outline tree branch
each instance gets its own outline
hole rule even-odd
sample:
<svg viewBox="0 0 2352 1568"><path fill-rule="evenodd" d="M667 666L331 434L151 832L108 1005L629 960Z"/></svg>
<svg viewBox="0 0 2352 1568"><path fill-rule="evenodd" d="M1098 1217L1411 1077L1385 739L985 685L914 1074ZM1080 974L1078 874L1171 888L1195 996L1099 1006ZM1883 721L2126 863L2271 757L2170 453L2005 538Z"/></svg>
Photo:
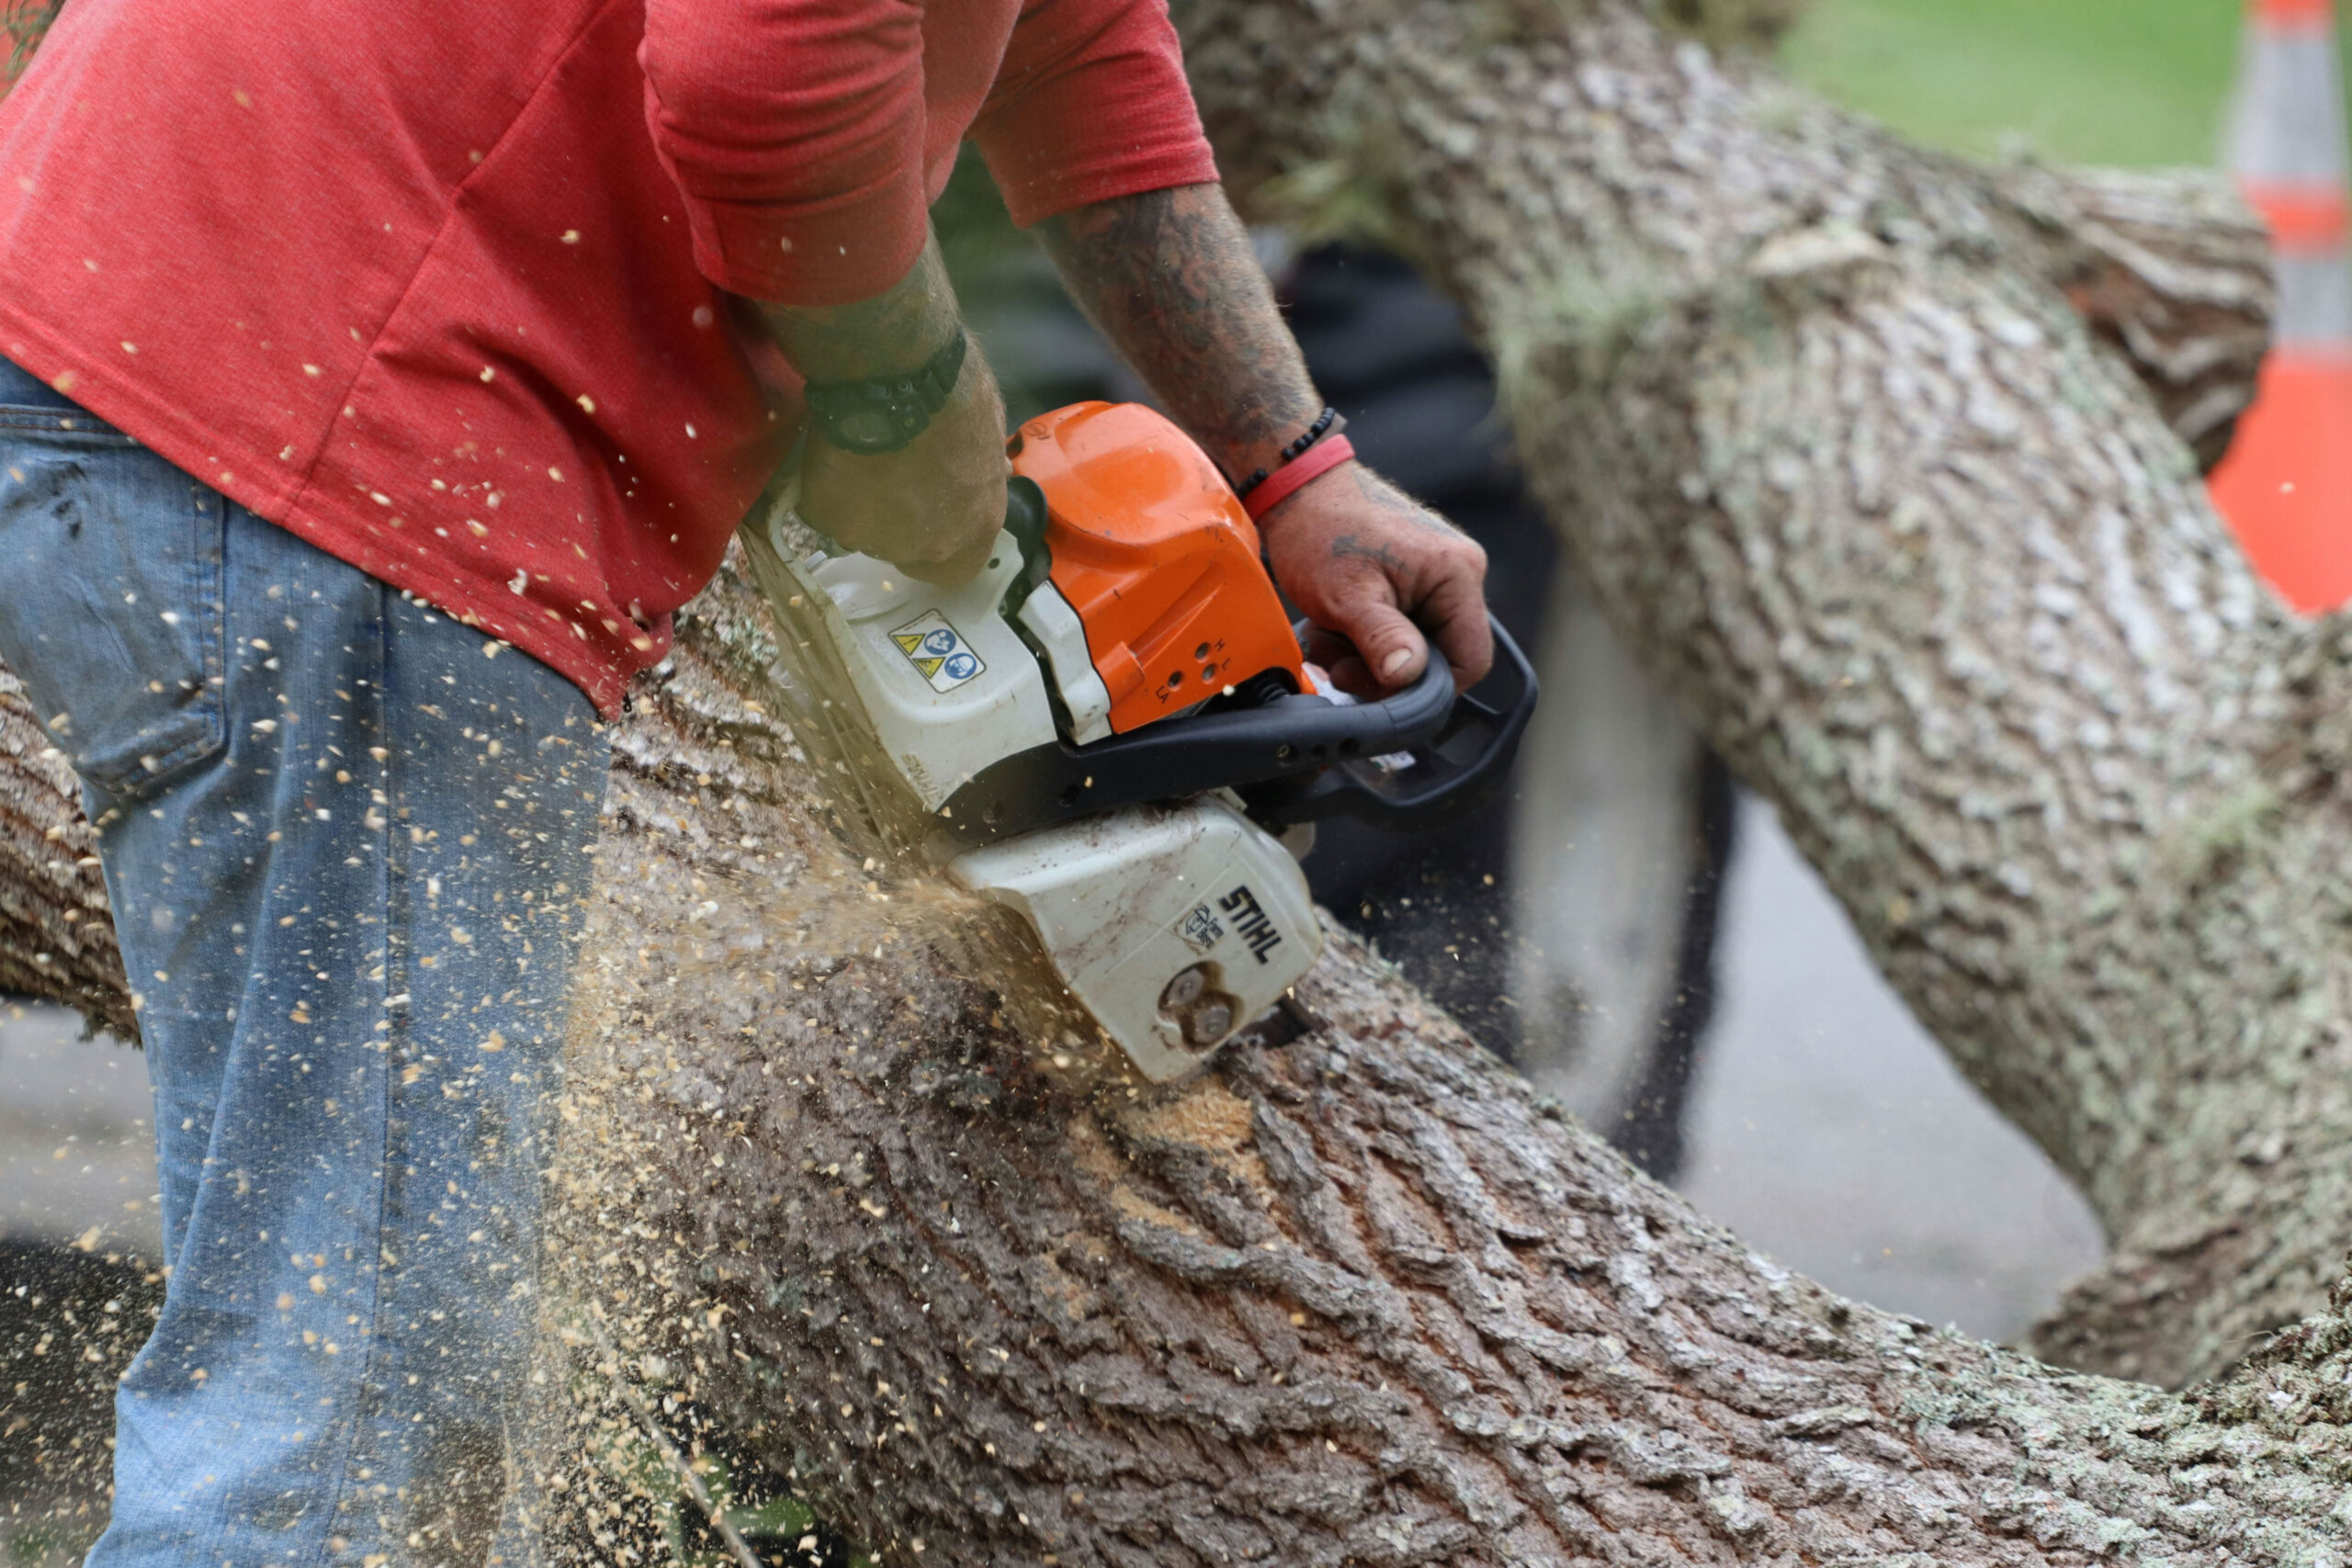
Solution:
<svg viewBox="0 0 2352 1568"><path fill-rule="evenodd" d="M2251 403L2262 358L2268 346L2276 291L2267 231L2224 175L2201 169L2153 172L2048 168L2026 164L1985 175L1990 197L2018 220L2023 241L2041 253L2040 270L2089 321L2098 339L2119 352L2155 401L2167 424L2210 472L2225 453L2238 416Z"/></svg>
<svg viewBox="0 0 2352 1568"><path fill-rule="evenodd" d="M2346 826L2328 799L2273 811L2278 759L2297 754L2303 710L2284 687L2316 646L2262 591L2205 501L2193 460L2053 282L2068 283L2194 427L2242 367L2261 281L2218 197L2167 228L2152 181L1985 173L1927 155L1657 29L1631 5L1592 3L1562 26L1540 8L1357 0L1336 28L1306 0L1193 0L1178 8L1205 117L1263 207L1336 222L1365 210L1461 300L1498 362L1527 468L1619 628L1742 775L1770 797L1903 994L1973 1077L2085 1187L2125 1258L2167 1258L2164 1282L2045 1340L2080 1363L2175 1382L2225 1365L2262 1332L2316 1307L2352 1235L2350 1114L2333 1094L2284 1091L2277 1063L2334 1061L2343 961L2328 852ZM2200 335L2228 351L2172 352Z"/></svg>

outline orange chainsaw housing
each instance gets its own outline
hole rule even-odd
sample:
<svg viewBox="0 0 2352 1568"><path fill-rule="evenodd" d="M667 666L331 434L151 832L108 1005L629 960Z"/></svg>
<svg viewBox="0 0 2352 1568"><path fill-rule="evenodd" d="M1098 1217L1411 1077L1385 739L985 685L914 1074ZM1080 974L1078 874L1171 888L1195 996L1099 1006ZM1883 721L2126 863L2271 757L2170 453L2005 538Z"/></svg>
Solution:
<svg viewBox="0 0 2352 1568"><path fill-rule="evenodd" d="M1037 483L1046 499L1050 579L1083 624L1090 658L1111 696L1110 726L1125 734L1272 670L1283 671L1295 692L1310 690L1292 627L1261 562L1259 532L1218 468L1195 444L1162 415L1141 406L1094 401L1068 406L1024 423L1009 445L1013 471Z"/></svg>

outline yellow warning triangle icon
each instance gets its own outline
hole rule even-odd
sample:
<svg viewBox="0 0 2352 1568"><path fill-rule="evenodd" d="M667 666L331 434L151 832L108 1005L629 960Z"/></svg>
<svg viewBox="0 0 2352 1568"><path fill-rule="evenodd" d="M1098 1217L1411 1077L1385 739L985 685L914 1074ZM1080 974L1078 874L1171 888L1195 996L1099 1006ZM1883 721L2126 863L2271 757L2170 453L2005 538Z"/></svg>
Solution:
<svg viewBox="0 0 2352 1568"><path fill-rule="evenodd" d="M915 660L916 668L929 680L937 674L944 661L944 658L933 657Z"/></svg>
<svg viewBox="0 0 2352 1568"><path fill-rule="evenodd" d="M905 654L912 655L924 639L925 633L919 631L892 633L892 638Z"/></svg>

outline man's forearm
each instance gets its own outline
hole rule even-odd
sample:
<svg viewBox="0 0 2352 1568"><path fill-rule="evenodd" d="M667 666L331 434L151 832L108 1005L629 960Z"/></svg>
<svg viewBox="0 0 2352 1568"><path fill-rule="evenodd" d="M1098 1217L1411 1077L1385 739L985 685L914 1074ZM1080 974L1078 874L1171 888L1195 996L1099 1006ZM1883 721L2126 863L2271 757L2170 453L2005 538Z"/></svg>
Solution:
<svg viewBox="0 0 2352 1568"><path fill-rule="evenodd" d="M1281 449L1313 421L1321 406L1298 349L1281 315L1244 228L1217 185L1176 187L1095 203L1047 220L1038 231L1066 286L1084 313L1135 368L1170 413L1238 480L1275 463Z"/></svg>
<svg viewBox="0 0 2352 1568"><path fill-rule="evenodd" d="M969 346L945 398L914 433L877 451L836 446L824 421L814 422L800 468L799 515L839 543L856 552L878 557L925 581L950 584L967 581L986 561L1006 516L1005 414L997 386L982 354ZM846 305L825 307L762 306L763 315L787 358L809 383L875 380L902 377L929 362L960 328L957 302L933 234L907 275L877 296Z"/></svg>
<svg viewBox="0 0 2352 1568"><path fill-rule="evenodd" d="M763 302L759 307L784 354L806 380L820 382L870 379L901 373L921 366L948 341L960 321L957 302L934 236L928 240L914 265L899 282L874 298L842 306L798 308Z"/></svg>

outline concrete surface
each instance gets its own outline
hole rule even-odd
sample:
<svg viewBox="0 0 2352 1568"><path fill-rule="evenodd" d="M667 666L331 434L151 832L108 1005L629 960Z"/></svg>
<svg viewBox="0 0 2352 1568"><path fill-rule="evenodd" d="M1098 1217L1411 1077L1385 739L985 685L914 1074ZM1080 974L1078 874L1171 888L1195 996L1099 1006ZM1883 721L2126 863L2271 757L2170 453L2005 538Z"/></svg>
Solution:
<svg viewBox="0 0 2352 1568"><path fill-rule="evenodd" d="M2011 1340L2103 1253L2103 1237L2086 1205L2036 1146L2003 1121L1955 1070L1872 967L1843 914L1781 831L1770 807L1744 797L1724 910L1717 1014L1699 1063L1688 1120L1689 1151L1679 1188L1703 1212L1732 1227L1748 1245L1844 1294L1996 1340Z"/></svg>
<svg viewBox="0 0 2352 1568"><path fill-rule="evenodd" d="M79 1243L86 1250L128 1252L152 1258L158 1254L160 1235L149 1082L141 1055L111 1040L84 1040L79 1018L58 1009L0 1001L0 1239Z"/></svg>

